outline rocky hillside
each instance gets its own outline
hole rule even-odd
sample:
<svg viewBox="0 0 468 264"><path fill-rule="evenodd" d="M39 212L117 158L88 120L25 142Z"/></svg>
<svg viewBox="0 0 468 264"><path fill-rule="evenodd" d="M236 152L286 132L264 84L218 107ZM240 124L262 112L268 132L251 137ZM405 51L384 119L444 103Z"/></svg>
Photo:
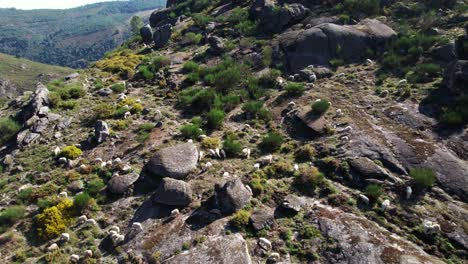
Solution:
<svg viewBox="0 0 468 264"><path fill-rule="evenodd" d="M466 263L468 259L468 206L467 53L467 5L459 1L353 1L278 1L274 0L236 1L168 0L168 8L152 12L148 25L141 28L141 38L115 50L80 74L38 85L34 94L19 97L0 110L0 189L0 255L4 263L374 263Z"/></svg>
<svg viewBox="0 0 468 264"><path fill-rule="evenodd" d="M35 86L38 81L48 82L54 79L61 78L73 72L73 69L39 63L24 59L16 58L12 56L0 53L0 101L4 101L22 93L29 90L30 91L35 89Z"/></svg>
<svg viewBox="0 0 468 264"><path fill-rule="evenodd" d="M48 64L59 65L74 68L84 68L91 62L101 59L105 53L120 45L131 36L130 20L134 15L147 19L151 11L157 8L163 7L166 1L160 0L132 0L130 1L116 1L93 4L65 10L32 10L0 9L0 52Z"/></svg>

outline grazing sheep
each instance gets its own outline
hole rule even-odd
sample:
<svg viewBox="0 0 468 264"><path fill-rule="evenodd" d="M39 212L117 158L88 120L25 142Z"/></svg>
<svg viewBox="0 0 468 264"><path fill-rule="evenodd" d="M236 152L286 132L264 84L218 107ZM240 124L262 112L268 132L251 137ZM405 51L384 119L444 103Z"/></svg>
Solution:
<svg viewBox="0 0 468 264"><path fill-rule="evenodd" d="M211 155L211 156L216 157L216 153L215 150L211 149L209 149L209 151Z"/></svg>
<svg viewBox="0 0 468 264"><path fill-rule="evenodd" d="M120 102L127 98L127 96L126 95L122 93L122 95L121 93L117 99L118 102Z"/></svg>
<svg viewBox="0 0 468 264"><path fill-rule="evenodd" d="M259 160L259 161L262 165L266 165L270 164L273 160L273 155L269 154L271 155L262 156Z"/></svg>
<svg viewBox="0 0 468 264"><path fill-rule="evenodd" d="M205 139L207 136L208 135L200 135L199 138L201 140Z"/></svg>
<svg viewBox="0 0 468 264"><path fill-rule="evenodd" d="M115 232L120 233L120 228L119 227L114 225L115 226L111 226L109 230L110 231L117 231Z"/></svg>
<svg viewBox="0 0 468 264"><path fill-rule="evenodd" d="M344 144L350 141L349 137L348 136L344 136L340 138L342 144Z"/></svg>
<svg viewBox="0 0 468 264"><path fill-rule="evenodd" d="M54 156L58 156L60 154L61 150L59 147L56 147L53 152L54 154Z"/></svg>
<svg viewBox="0 0 468 264"><path fill-rule="evenodd" d="M209 170L213 165L211 162L206 162L208 163L204 164L203 168L203 172L204 170L205 172Z"/></svg>
<svg viewBox="0 0 468 264"><path fill-rule="evenodd" d="M294 164L294 170L297 171L299 170L299 165L298 164Z"/></svg>
<svg viewBox="0 0 468 264"><path fill-rule="evenodd" d="M256 163L254 166L254 168L258 170L259 168L260 170L260 163Z"/></svg>
<svg viewBox="0 0 468 264"><path fill-rule="evenodd" d="M199 151L199 160L197 161L201 161L204 157L204 152L203 151Z"/></svg>
<svg viewBox="0 0 468 264"><path fill-rule="evenodd" d="M251 150L248 148L246 148L242 150L242 152L247 159L249 159L251 154Z"/></svg>
<svg viewBox="0 0 468 264"><path fill-rule="evenodd" d="M67 198L68 196L67 192L61 192L60 194L59 192L59 197L62 198Z"/></svg>
<svg viewBox="0 0 468 264"><path fill-rule="evenodd" d="M386 200L384 200L381 206L381 210L384 211L390 206L390 202L387 198Z"/></svg>
<svg viewBox="0 0 468 264"><path fill-rule="evenodd" d="M125 112L124 117L124 119L126 119L130 118L131 114L131 112Z"/></svg>
<svg viewBox="0 0 468 264"><path fill-rule="evenodd" d="M221 158L220 151L220 150L221 149L217 148L216 147L215 152L217 158Z"/></svg>
<svg viewBox="0 0 468 264"><path fill-rule="evenodd" d="M118 164L121 163L121 159L120 158L116 158L114 161L114 163Z"/></svg>
<svg viewBox="0 0 468 264"><path fill-rule="evenodd" d="M55 243L54 243L50 245L47 249L48 252L51 252L59 249L58 245Z"/></svg>
<svg viewBox="0 0 468 264"><path fill-rule="evenodd" d="M101 164L103 162L102 158L97 158L94 160L95 164Z"/></svg>
<svg viewBox="0 0 468 264"><path fill-rule="evenodd" d="M364 202L362 203L369 204L370 201L368 197L362 194L361 195L360 193L359 198Z"/></svg>
<svg viewBox="0 0 468 264"><path fill-rule="evenodd" d="M224 172L223 175L223 177L229 177L230 173L229 175L229 172Z"/></svg>
<svg viewBox="0 0 468 264"><path fill-rule="evenodd" d="M345 133L350 132L354 129L350 126L348 126L338 131L340 133Z"/></svg>
<svg viewBox="0 0 468 264"><path fill-rule="evenodd" d="M81 215L78 219L78 223L83 223L87 221L87 216L85 215Z"/></svg>
<svg viewBox="0 0 468 264"><path fill-rule="evenodd" d="M60 241L64 242L68 242L70 240L70 236L69 233L62 233L60 237Z"/></svg>
<svg viewBox="0 0 468 264"><path fill-rule="evenodd" d="M66 160L68 159L64 157L60 157L58 161L60 164L66 164L68 160Z"/></svg>
<svg viewBox="0 0 468 264"><path fill-rule="evenodd" d="M179 211L178 209L175 209L171 211L170 216L172 218L174 218L178 216L180 212Z"/></svg>
<svg viewBox="0 0 468 264"><path fill-rule="evenodd" d="M397 84L397 87L399 87L404 84L407 84L407 80L405 79L400 80Z"/></svg>
<svg viewBox="0 0 468 264"><path fill-rule="evenodd" d="M406 191L406 199L409 200L412 194L412 188L409 186L407 186Z"/></svg>
<svg viewBox="0 0 468 264"><path fill-rule="evenodd" d="M370 65L369 66L374 64L374 63L371 59L367 59L366 61L366 65Z"/></svg>
<svg viewBox="0 0 468 264"><path fill-rule="evenodd" d="M186 142L191 143L193 143L193 141L194 140L190 139Z"/></svg>
<svg viewBox="0 0 468 264"><path fill-rule="evenodd" d="M80 258L78 255L74 254L70 256L70 261L74 263L78 262Z"/></svg>
<svg viewBox="0 0 468 264"><path fill-rule="evenodd" d="M88 219L87 221L86 219L86 225L90 225L89 226L93 225L97 225L97 224L96 220L92 219Z"/></svg>
<svg viewBox="0 0 468 264"><path fill-rule="evenodd" d="M138 222L134 222L132 225L132 230L133 230L139 233L139 232L143 231L143 229L142 224Z"/></svg>
<svg viewBox="0 0 468 264"><path fill-rule="evenodd" d="M345 73L339 73L341 74L338 74L337 73L336 78L344 77L345 75Z"/></svg>
<svg viewBox="0 0 468 264"><path fill-rule="evenodd" d="M439 224L438 223L427 220L426 219L423 223L423 227L425 235L426 234L434 234L440 232L441 229Z"/></svg>
<svg viewBox="0 0 468 264"><path fill-rule="evenodd" d="M94 255L93 254L92 250L86 250L84 253L85 258L90 258Z"/></svg>

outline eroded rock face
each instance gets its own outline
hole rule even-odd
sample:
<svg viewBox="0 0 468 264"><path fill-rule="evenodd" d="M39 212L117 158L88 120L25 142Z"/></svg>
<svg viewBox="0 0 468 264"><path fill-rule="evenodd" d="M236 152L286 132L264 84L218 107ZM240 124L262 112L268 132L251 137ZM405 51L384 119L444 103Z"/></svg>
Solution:
<svg viewBox="0 0 468 264"><path fill-rule="evenodd" d="M164 262L166 263L181 264L202 264L235 263L249 264L252 263L248 250L246 241L244 239L240 234L232 234L234 235L223 236L219 236L212 238L200 245L188 251L182 253Z"/></svg>
<svg viewBox="0 0 468 264"><path fill-rule="evenodd" d="M153 37L155 44L156 48L161 48L165 46L169 40L171 36L172 30L172 25L170 24L166 24L164 25L163 25L154 29Z"/></svg>
<svg viewBox="0 0 468 264"><path fill-rule="evenodd" d="M32 96L30 101L22 110L18 115L18 119L23 122L30 119L31 118L39 113L41 108L49 105L48 95L49 93L47 87L40 83L39 83L35 91Z"/></svg>
<svg viewBox="0 0 468 264"><path fill-rule="evenodd" d="M439 263L443 263L442 261L429 255L412 243L381 228L376 224L363 217L359 217L339 210L324 206L319 205L314 209L314 213L318 218L320 231L325 235L336 241L339 248L338 253L327 252L327 260L331 263Z"/></svg>
<svg viewBox="0 0 468 264"><path fill-rule="evenodd" d="M191 203L192 199L192 190L189 184L183 181L169 178L164 178L155 193L153 201L163 204L175 206L185 206Z"/></svg>
<svg viewBox="0 0 468 264"><path fill-rule="evenodd" d="M196 147L193 143L185 143L163 149L156 152L150 161L147 165L147 169L151 172L157 175L169 177L177 179L182 179L194 169L195 169L198 161L198 151Z"/></svg>
<svg viewBox="0 0 468 264"><path fill-rule="evenodd" d="M227 181L222 187L217 190L217 201L221 211L224 214L231 214L241 209L251 200L252 194L245 186L239 178L238 178Z"/></svg>
<svg viewBox="0 0 468 264"><path fill-rule="evenodd" d="M340 25L329 23L320 24L305 30L301 30L283 33L279 38L279 44L281 48L285 53L287 66L292 71L297 71L311 65L317 65L328 66L330 60L339 57L347 61L352 61L361 59L365 56L367 48L375 48L396 36L396 32L386 25L379 21L374 19L366 19L355 25Z"/></svg>
<svg viewBox="0 0 468 264"><path fill-rule="evenodd" d="M364 157L356 157L358 158L350 159L348 162L351 167L363 177L366 178L374 178L372 177L381 178L386 178L388 175L385 170L378 165L376 163L369 159Z"/></svg>
<svg viewBox="0 0 468 264"><path fill-rule="evenodd" d="M110 192L116 194L122 194L126 192L138 179L139 175L135 173L131 173L129 174L116 176L112 177L110 181L108 182L107 187Z"/></svg>
<svg viewBox="0 0 468 264"><path fill-rule="evenodd" d="M309 10L301 4L295 3L287 5L283 7L278 6L275 1L271 0L257 0L252 6L250 10L250 15L253 20L258 21L260 29L261 27L263 32L267 32L276 33L282 31L286 26L291 25L300 21L305 18Z"/></svg>
<svg viewBox="0 0 468 264"><path fill-rule="evenodd" d="M146 25L140 29L140 34L142 38L145 43L151 43L153 39L153 31L150 25Z"/></svg>
<svg viewBox="0 0 468 264"><path fill-rule="evenodd" d="M220 37L214 36L212 36L208 38L208 42L210 46L210 52L211 52L216 55L222 54L224 51L224 45L223 41Z"/></svg>
<svg viewBox="0 0 468 264"><path fill-rule="evenodd" d="M165 21L169 19L169 15L172 11L172 9L168 8L163 8L165 9L160 9L155 11L151 14L150 19L149 19L151 27L155 28L156 27L161 26Z"/></svg>

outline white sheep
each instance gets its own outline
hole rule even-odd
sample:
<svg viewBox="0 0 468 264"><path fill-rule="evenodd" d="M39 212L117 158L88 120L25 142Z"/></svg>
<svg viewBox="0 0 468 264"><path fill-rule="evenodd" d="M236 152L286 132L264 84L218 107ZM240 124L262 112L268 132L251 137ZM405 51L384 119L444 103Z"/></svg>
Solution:
<svg viewBox="0 0 468 264"><path fill-rule="evenodd" d="M98 225L97 224L96 220L92 219L88 219L87 221L86 219L86 225L90 226L92 225L96 226L94 225Z"/></svg>
<svg viewBox="0 0 468 264"><path fill-rule="evenodd" d="M131 112L127 112L129 111L125 112L124 117L124 119L129 119L131 116Z"/></svg>
<svg viewBox="0 0 468 264"><path fill-rule="evenodd" d="M409 200L412 194L412 188L409 186L407 186L406 191L406 199Z"/></svg>
<svg viewBox="0 0 468 264"><path fill-rule="evenodd" d="M423 223L424 233L427 234L433 234L439 232L441 229L439 224L438 223L427 220L426 219Z"/></svg>
<svg viewBox="0 0 468 264"><path fill-rule="evenodd" d="M143 229L142 224L138 222L134 222L132 225L132 230L137 231L135 232L139 232L143 231Z"/></svg>
<svg viewBox="0 0 468 264"><path fill-rule="evenodd" d="M211 155L211 156L216 157L216 153L215 150L211 149L209 149L209 151Z"/></svg>
<svg viewBox="0 0 468 264"><path fill-rule="evenodd" d="M87 250L84 252L84 256L87 258L91 258L93 255L93 254L92 250Z"/></svg>
<svg viewBox="0 0 468 264"><path fill-rule="evenodd" d="M170 217L173 218L177 217L179 214L180 213L178 209L175 209L171 211Z"/></svg>
<svg viewBox="0 0 468 264"><path fill-rule="evenodd" d="M221 158L220 151L219 147L218 149L217 147L215 150L216 157Z"/></svg>
<svg viewBox="0 0 468 264"><path fill-rule="evenodd" d="M297 171L299 170L299 165L298 164L294 164L294 170Z"/></svg>
<svg viewBox="0 0 468 264"><path fill-rule="evenodd" d="M346 133L351 131L354 129L350 126L348 126L344 128L339 131L339 133Z"/></svg>
<svg viewBox="0 0 468 264"><path fill-rule="evenodd" d="M78 219L78 223L83 223L87 221L87 216L85 215L81 215Z"/></svg>
<svg viewBox="0 0 468 264"><path fill-rule="evenodd" d="M258 169L256 170L260 169L260 163L256 163L255 165L254 163L254 169Z"/></svg>
<svg viewBox="0 0 468 264"><path fill-rule="evenodd" d="M201 161L204 157L204 151L199 151L199 157L198 161Z"/></svg>
<svg viewBox="0 0 468 264"><path fill-rule="evenodd" d="M407 80L405 79L400 80L397 84L397 88L398 87L404 84L407 84Z"/></svg>
<svg viewBox="0 0 468 264"><path fill-rule="evenodd" d="M242 152L247 159L249 159L251 154L251 150L248 148L244 148L242 151Z"/></svg>
<svg viewBox="0 0 468 264"><path fill-rule="evenodd" d="M58 245L55 243L54 243L50 245L47 249L48 252L54 251L59 249Z"/></svg>
<svg viewBox="0 0 468 264"><path fill-rule="evenodd" d="M350 141L349 137L348 136L344 136L340 138L342 144L344 144Z"/></svg>
<svg viewBox="0 0 468 264"><path fill-rule="evenodd" d="M114 225L115 226L111 226L109 230L110 231L117 231L115 232L120 233L120 228L118 226Z"/></svg>
<svg viewBox="0 0 468 264"><path fill-rule="evenodd" d="M61 192L60 194L59 192L59 197L62 198L67 198L68 196L67 192Z"/></svg>
<svg viewBox="0 0 468 264"><path fill-rule="evenodd" d="M190 139L186 142L191 143L193 143L193 141L194 140Z"/></svg>
<svg viewBox="0 0 468 264"><path fill-rule="evenodd" d="M204 172L205 171L208 171L213 165L211 162L207 162L203 167Z"/></svg>
<svg viewBox="0 0 468 264"><path fill-rule="evenodd" d="M70 239L70 234L68 233L62 233L60 237L60 241L64 242L68 242Z"/></svg>
<svg viewBox="0 0 468 264"><path fill-rule="evenodd" d="M114 163L118 164L121 163L122 160L120 158L116 158L114 161Z"/></svg>
<svg viewBox="0 0 468 264"><path fill-rule="evenodd" d="M80 258L78 255L74 254L73 253L70 257L70 261L74 263L78 262Z"/></svg>
<svg viewBox="0 0 468 264"><path fill-rule="evenodd" d="M224 172L223 175L223 177L229 177L230 173L229 175L229 172Z"/></svg>
<svg viewBox="0 0 468 264"><path fill-rule="evenodd" d="M367 65L373 65L374 62L370 59L367 59L366 62Z"/></svg>
<svg viewBox="0 0 468 264"><path fill-rule="evenodd" d="M54 156L58 156L60 154L61 150L59 147L56 147L53 152L54 154Z"/></svg>
<svg viewBox="0 0 468 264"><path fill-rule="evenodd" d="M206 137L208 136L203 134L199 136L199 139L202 140L206 138L208 138Z"/></svg>
<svg viewBox="0 0 468 264"><path fill-rule="evenodd" d="M390 206L390 201L387 199L383 201L381 206L381 210L384 211Z"/></svg>

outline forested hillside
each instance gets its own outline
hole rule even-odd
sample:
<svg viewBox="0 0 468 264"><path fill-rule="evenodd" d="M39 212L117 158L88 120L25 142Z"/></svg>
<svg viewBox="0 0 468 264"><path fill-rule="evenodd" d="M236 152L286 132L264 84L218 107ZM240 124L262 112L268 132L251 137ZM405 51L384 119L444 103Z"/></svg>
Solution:
<svg viewBox="0 0 468 264"><path fill-rule="evenodd" d="M106 52L118 46L130 36L129 20L135 15L146 17L150 12L144 12L165 6L166 0L133 0L128 1L104 2L66 10L32 10L0 9L0 52L22 57L39 62L77 68L83 68L90 62L100 59Z"/></svg>

